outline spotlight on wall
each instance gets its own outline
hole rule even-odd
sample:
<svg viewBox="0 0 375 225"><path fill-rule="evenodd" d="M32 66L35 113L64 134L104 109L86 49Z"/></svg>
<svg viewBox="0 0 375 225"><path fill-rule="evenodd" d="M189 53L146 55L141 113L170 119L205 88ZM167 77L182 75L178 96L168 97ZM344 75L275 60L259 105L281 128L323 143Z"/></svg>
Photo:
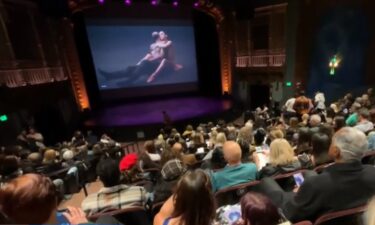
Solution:
<svg viewBox="0 0 375 225"><path fill-rule="evenodd" d="M151 3L151 5L156 6L157 4L157 0L152 0Z"/></svg>
<svg viewBox="0 0 375 225"><path fill-rule="evenodd" d="M99 5L100 4L104 4L105 0L98 0Z"/></svg>
<svg viewBox="0 0 375 225"><path fill-rule="evenodd" d="M179 1L173 1L173 6L176 7L177 7L179 3L177 2Z"/></svg>
<svg viewBox="0 0 375 225"><path fill-rule="evenodd" d="M195 2L193 5L194 7L198 7L199 6L199 2Z"/></svg>
<svg viewBox="0 0 375 225"><path fill-rule="evenodd" d="M129 5L127 6L131 5L131 0L126 0L124 1L125 5Z"/></svg>

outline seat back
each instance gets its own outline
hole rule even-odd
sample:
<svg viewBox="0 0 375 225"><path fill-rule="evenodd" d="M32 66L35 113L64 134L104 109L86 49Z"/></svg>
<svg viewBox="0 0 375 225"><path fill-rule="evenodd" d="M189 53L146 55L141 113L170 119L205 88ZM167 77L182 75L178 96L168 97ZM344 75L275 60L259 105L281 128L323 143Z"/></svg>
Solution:
<svg viewBox="0 0 375 225"><path fill-rule="evenodd" d="M314 225L362 225L362 217L363 213L366 209L366 206L361 206L355 208L328 213L325 214L320 217L315 221Z"/></svg>
<svg viewBox="0 0 375 225"><path fill-rule="evenodd" d="M99 217L107 215L115 217L118 221L124 224L143 225L151 225L152 223L148 213L143 206L134 206L129 208L114 210L107 211L89 216L88 219L90 221L95 222Z"/></svg>
<svg viewBox="0 0 375 225"><path fill-rule="evenodd" d="M327 164L323 164L318 166L314 168L314 171L318 173L319 174L323 172L326 168L334 164L335 163L325 163Z"/></svg>
<svg viewBox="0 0 375 225"><path fill-rule="evenodd" d="M295 185L295 181L294 180L293 175L300 173L302 173L303 176L307 170L301 169L303 170L298 170L288 173L277 175L272 178L280 185L280 187L285 191L292 191Z"/></svg>
<svg viewBox="0 0 375 225"><path fill-rule="evenodd" d="M224 188L215 193L215 197L217 205L217 207L219 207L230 204L234 204L238 203L242 196L246 194L247 192L256 190L256 186L261 182L259 181L252 181L250 182L233 186L232 187Z"/></svg>
<svg viewBox="0 0 375 225"><path fill-rule="evenodd" d="M295 223L292 225L314 225L309 221L300 221L302 222Z"/></svg>
<svg viewBox="0 0 375 225"><path fill-rule="evenodd" d="M81 185L80 185L76 174L70 173L72 174L66 174L65 178L64 179L65 194L72 194L80 192L81 188Z"/></svg>

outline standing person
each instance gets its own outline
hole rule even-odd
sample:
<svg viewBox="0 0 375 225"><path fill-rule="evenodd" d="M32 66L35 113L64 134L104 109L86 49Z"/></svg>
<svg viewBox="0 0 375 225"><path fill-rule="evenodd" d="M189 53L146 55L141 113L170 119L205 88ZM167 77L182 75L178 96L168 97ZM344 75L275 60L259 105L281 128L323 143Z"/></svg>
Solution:
<svg viewBox="0 0 375 225"><path fill-rule="evenodd" d="M154 225L175 225L179 224L188 225L211 225L215 215L215 205L209 177L201 170L196 170L191 172L187 172L178 183L175 193L165 202L160 211L154 218Z"/></svg>
<svg viewBox="0 0 375 225"><path fill-rule="evenodd" d="M293 106L293 108L296 112L300 119L303 114L309 114L312 109L313 109L313 105L311 99L307 98L304 91L300 91L299 96L300 97L297 97Z"/></svg>

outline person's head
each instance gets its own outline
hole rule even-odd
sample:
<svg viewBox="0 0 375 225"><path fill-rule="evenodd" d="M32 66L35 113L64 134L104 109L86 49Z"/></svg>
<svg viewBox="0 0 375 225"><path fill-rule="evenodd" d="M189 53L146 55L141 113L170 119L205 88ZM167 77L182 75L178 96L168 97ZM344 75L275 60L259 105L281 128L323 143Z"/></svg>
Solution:
<svg viewBox="0 0 375 225"><path fill-rule="evenodd" d="M224 143L223 148L224 157L228 164L231 165L235 165L241 163L242 152L240 147L239 144L233 141L228 141Z"/></svg>
<svg viewBox="0 0 375 225"><path fill-rule="evenodd" d="M162 178L167 181L178 180L187 170L186 165L184 165L182 161L178 159L174 159L170 160L162 167L161 172Z"/></svg>
<svg viewBox="0 0 375 225"><path fill-rule="evenodd" d="M212 165L212 169L220 169L225 167L226 163L224 156L223 150L222 147L218 147L214 149L213 152L211 160L210 160Z"/></svg>
<svg viewBox="0 0 375 225"><path fill-rule="evenodd" d="M84 137L81 131L77 130L78 131L75 131L73 136L75 136L73 137L79 140L84 138Z"/></svg>
<svg viewBox="0 0 375 225"><path fill-rule="evenodd" d="M276 139L284 138L284 134L282 130L280 129L279 129L275 128L277 129L272 129L270 132L269 137L271 141L275 140Z"/></svg>
<svg viewBox="0 0 375 225"><path fill-rule="evenodd" d="M99 177L105 188L106 187L112 187L118 185L120 180L120 172L118 163L114 160L110 158L107 158L100 161L96 169Z"/></svg>
<svg viewBox="0 0 375 225"><path fill-rule="evenodd" d="M336 116L334 119L333 125L334 125L333 127L336 132L342 128L346 126L345 119L343 116Z"/></svg>
<svg viewBox="0 0 375 225"><path fill-rule="evenodd" d="M349 127L344 127L335 133L332 139L332 142L329 151L329 156L337 162L341 162L360 161L363 155L368 149L368 142L365 134L361 131L355 128Z"/></svg>
<svg viewBox="0 0 375 225"><path fill-rule="evenodd" d="M241 198L240 204L241 206L241 215L245 225L276 225L280 223L281 217L276 206L272 202L269 198L259 193L249 192Z"/></svg>
<svg viewBox="0 0 375 225"><path fill-rule="evenodd" d="M335 132L333 127L332 126L332 125L325 123L327 124L322 124L319 128L319 132L322 133L326 134L331 139L334 133Z"/></svg>
<svg viewBox="0 0 375 225"><path fill-rule="evenodd" d="M156 152L155 147L154 141L150 140L149 140L145 142L144 145L144 149L149 153L154 153Z"/></svg>
<svg viewBox="0 0 375 225"><path fill-rule="evenodd" d="M302 118L302 121L307 122L308 121L310 117L309 114L303 114L301 118Z"/></svg>
<svg viewBox="0 0 375 225"><path fill-rule="evenodd" d="M361 110L360 108L358 115L359 113L359 120L361 121L365 121L369 120L370 116L369 110L366 108L362 108Z"/></svg>
<svg viewBox="0 0 375 225"><path fill-rule="evenodd" d="M44 157L43 162L47 163L51 162L55 162L53 161L56 160L57 154L56 156L56 151L52 149L49 149L44 152Z"/></svg>
<svg viewBox="0 0 375 225"><path fill-rule="evenodd" d="M160 31L159 34L159 39L162 41L167 40L168 37L164 31Z"/></svg>
<svg viewBox="0 0 375 225"><path fill-rule="evenodd" d="M315 133L312 137L312 154L315 157L319 156L323 154L328 154L328 151L330 146L330 142L331 142L330 138L327 134L321 133Z"/></svg>
<svg viewBox="0 0 375 225"><path fill-rule="evenodd" d="M196 170L187 172L181 179L178 183L176 189L174 196L174 210L171 217L181 217L181 224L188 225L209 225L211 224L215 214L215 206L213 194L211 188L210 178L208 176L204 171L200 170Z"/></svg>
<svg viewBox="0 0 375 225"><path fill-rule="evenodd" d="M36 152L29 154L27 158L30 162L37 164L40 164L42 161L42 157L40 153L39 152Z"/></svg>
<svg viewBox="0 0 375 225"><path fill-rule="evenodd" d="M288 141L284 139L276 139L271 143L270 148L269 163L274 166L280 166L287 165L295 161L294 154L294 152Z"/></svg>
<svg viewBox="0 0 375 225"><path fill-rule="evenodd" d="M0 209L9 219L11 221L16 224L39 224L56 223L55 219L55 215L57 207L57 201L55 187L50 179L41 175L35 174L26 174L10 181L3 186L0 190Z"/></svg>
<svg viewBox="0 0 375 225"><path fill-rule="evenodd" d="M227 141L226 136L224 132L219 132L216 137L215 144L220 145L222 145Z"/></svg>
<svg viewBox="0 0 375 225"><path fill-rule="evenodd" d="M320 115L316 114L315 114L311 116L310 119L309 123L311 127L315 127L320 125L321 121L321 119Z"/></svg>
<svg viewBox="0 0 375 225"><path fill-rule="evenodd" d="M252 143L253 136L252 135L252 128L249 126L245 126L243 127L239 130L238 137L239 140L242 140L250 144Z"/></svg>
<svg viewBox="0 0 375 225"><path fill-rule="evenodd" d="M291 128L297 128L298 126L298 124L299 122L297 117L291 117L289 121L289 124Z"/></svg>
<svg viewBox="0 0 375 225"><path fill-rule="evenodd" d="M159 39L159 33L156 31L154 31L154 33L153 31L151 35L152 37L155 41Z"/></svg>
<svg viewBox="0 0 375 225"><path fill-rule="evenodd" d="M19 170L19 159L15 156L7 155L9 156L5 156L4 159L1 160L0 170L0 174L5 177L9 176L13 174Z"/></svg>
<svg viewBox="0 0 375 225"><path fill-rule="evenodd" d="M263 128L259 128L255 131L254 138L254 142L256 146L258 146L262 145L265 139L266 133L266 132Z"/></svg>
<svg viewBox="0 0 375 225"><path fill-rule="evenodd" d="M374 95L373 94L373 88L369 88L367 91L367 95L370 96Z"/></svg>
<svg viewBox="0 0 375 225"><path fill-rule="evenodd" d="M192 136L192 140L195 145L199 145L204 143L204 138L202 134L203 133L198 132L194 132Z"/></svg>
<svg viewBox="0 0 375 225"><path fill-rule="evenodd" d="M356 113L361 107L361 104L357 102L354 102L351 107L349 111L352 113Z"/></svg>
<svg viewBox="0 0 375 225"><path fill-rule="evenodd" d="M298 143L299 145L304 144L310 144L311 140L311 134L312 136L310 129L306 127L303 127L298 130Z"/></svg>
<svg viewBox="0 0 375 225"><path fill-rule="evenodd" d="M72 160L73 160L74 156L74 155L73 151L69 150L68 150L64 151L64 152L62 156L63 160L67 161Z"/></svg>
<svg viewBox="0 0 375 225"><path fill-rule="evenodd" d="M182 144L177 142L178 143L174 143L171 149L171 150L176 156L179 155L183 154L184 150L183 146Z"/></svg>

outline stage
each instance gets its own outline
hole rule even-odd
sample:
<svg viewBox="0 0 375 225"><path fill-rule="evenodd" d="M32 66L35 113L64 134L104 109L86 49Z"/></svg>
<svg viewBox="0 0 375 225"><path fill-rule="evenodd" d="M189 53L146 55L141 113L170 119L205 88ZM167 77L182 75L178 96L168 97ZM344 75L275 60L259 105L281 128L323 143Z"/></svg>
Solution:
<svg viewBox="0 0 375 225"><path fill-rule="evenodd" d="M136 102L138 103L125 103L100 109L91 113L90 117L84 123L87 128L107 132L111 132L120 139L129 139L129 135L135 137L137 132L143 132L146 137L154 135L163 127L163 116L162 111L165 111L170 117L174 126L182 130L187 123L196 125L203 122L215 121L220 118L226 119L229 117L236 117L235 113L230 112L234 105L232 100L220 98L204 97L182 97L178 98L171 98L159 100Z"/></svg>

